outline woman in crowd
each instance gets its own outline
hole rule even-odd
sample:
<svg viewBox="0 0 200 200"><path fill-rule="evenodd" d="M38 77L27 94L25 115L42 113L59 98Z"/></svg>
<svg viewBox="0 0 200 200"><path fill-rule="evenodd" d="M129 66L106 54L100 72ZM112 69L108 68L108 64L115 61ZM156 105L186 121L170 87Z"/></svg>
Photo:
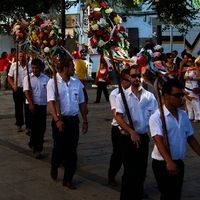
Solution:
<svg viewBox="0 0 200 200"><path fill-rule="evenodd" d="M168 72L172 73L172 75L174 78L177 77L178 73L177 75L177 70L178 70L177 66L174 62L173 64L173 58L174 60L172 53L166 53L166 59L165 66L168 71Z"/></svg>
<svg viewBox="0 0 200 200"><path fill-rule="evenodd" d="M6 88L6 81L7 73L7 69L9 65L9 60L7 58L7 52L3 52L1 55L0 62L0 78L1 90L5 90Z"/></svg>
<svg viewBox="0 0 200 200"><path fill-rule="evenodd" d="M188 94L189 97L192 97L192 99L186 101L187 111L188 111L188 115L191 121L196 122L198 122L200 119L200 108L199 95L195 93L194 88L198 88L199 87L198 82L199 80L200 82L200 78L197 72L197 70L194 63L194 58L190 57L189 59L188 57L187 65L188 67L184 77L185 81L185 90Z"/></svg>
<svg viewBox="0 0 200 200"><path fill-rule="evenodd" d="M106 60L102 57L100 60L99 68L98 69L96 75L95 83L97 86L96 101L93 103L100 103L101 98L101 94L103 90L103 92L107 102L109 101L109 94L107 88L107 86L110 82L108 78L108 66Z"/></svg>

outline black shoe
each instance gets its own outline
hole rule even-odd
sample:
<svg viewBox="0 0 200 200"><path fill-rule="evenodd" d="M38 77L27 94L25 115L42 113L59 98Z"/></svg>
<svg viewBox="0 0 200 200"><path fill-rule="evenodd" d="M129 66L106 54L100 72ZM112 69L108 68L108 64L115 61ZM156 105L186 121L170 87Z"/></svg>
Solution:
<svg viewBox="0 0 200 200"><path fill-rule="evenodd" d="M41 152L37 151L34 153L34 158L39 159L41 158Z"/></svg>
<svg viewBox="0 0 200 200"><path fill-rule="evenodd" d="M31 150L34 150L34 146L30 144L30 143L29 141L28 145Z"/></svg>
<svg viewBox="0 0 200 200"><path fill-rule="evenodd" d="M113 186L117 186L117 181L116 183L115 178L110 178L112 177L108 176L108 185Z"/></svg>
<svg viewBox="0 0 200 200"><path fill-rule="evenodd" d="M99 101L95 101L94 103L101 103Z"/></svg>
<svg viewBox="0 0 200 200"><path fill-rule="evenodd" d="M52 179L55 180L57 179L58 173L58 169L51 169L50 174Z"/></svg>
<svg viewBox="0 0 200 200"><path fill-rule="evenodd" d="M76 186L71 183L72 182L63 181L63 184L62 185L69 188L69 189L73 190L77 189Z"/></svg>
<svg viewBox="0 0 200 200"><path fill-rule="evenodd" d="M27 136L31 136L31 129L27 129L29 128L25 129L27 130L26 134Z"/></svg>

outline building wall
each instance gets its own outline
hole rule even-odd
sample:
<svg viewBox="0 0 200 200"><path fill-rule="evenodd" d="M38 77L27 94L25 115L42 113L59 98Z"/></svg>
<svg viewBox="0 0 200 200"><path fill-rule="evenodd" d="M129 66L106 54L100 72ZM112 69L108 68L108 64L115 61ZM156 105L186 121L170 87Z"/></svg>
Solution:
<svg viewBox="0 0 200 200"><path fill-rule="evenodd" d="M15 47L15 45L12 40L12 38L8 35L0 35L0 54L5 51L8 53L10 53L11 48L14 47Z"/></svg>

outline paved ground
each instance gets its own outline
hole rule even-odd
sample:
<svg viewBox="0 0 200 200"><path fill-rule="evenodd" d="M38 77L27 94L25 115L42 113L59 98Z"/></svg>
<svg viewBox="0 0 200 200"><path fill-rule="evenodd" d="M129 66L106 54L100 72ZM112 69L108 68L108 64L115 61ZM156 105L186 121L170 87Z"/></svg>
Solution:
<svg viewBox="0 0 200 200"><path fill-rule="evenodd" d="M27 145L29 138L24 131L20 133L16 132L14 116L14 106L12 98L12 93L10 90L4 91L0 91L0 121L1 125L0 138L0 200L22 200L26 199L36 200L40 199L45 200L51 200L55 199L64 200L115 200L119 199L120 184L122 171L118 174L116 178L119 184L117 187L109 187L107 184L107 173L109 160L112 150L110 138L110 124L112 118L109 105L103 96L100 104L94 104L96 89L92 89L88 89L89 101L88 108L89 106L89 132L85 135L80 135L78 151L78 158L79 156L77 171L74 177L74 182L78 189L73 191L61 186L62 183L63 169L59 168L59 176L57 181L53 181L50 177L49 173L50 169L50 161L52 145L51 130L51 117L48 113L47 128L44 145L43 158L39 160L34 159L32 154ZM199 157L188 148L188 153L185 161L186 169L182 200L200 200L200 166ZM153 200L159 200L159 195L151 168L151 160L149 157L149 163L147 177L145 185L145 190ZM196 123L194 126L196 138L200 141L200 123ZM152 140L150 146L150 152L152 149Z"/></svg>

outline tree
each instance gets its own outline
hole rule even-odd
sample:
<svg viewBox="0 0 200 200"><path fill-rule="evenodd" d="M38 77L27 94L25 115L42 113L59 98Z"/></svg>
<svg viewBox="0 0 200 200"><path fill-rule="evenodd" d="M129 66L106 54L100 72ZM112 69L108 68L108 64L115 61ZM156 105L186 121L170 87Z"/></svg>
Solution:
<svg viewBox="0 0 200 200"><path fill-rule="evenodd" d="M157 13L157 17L159 21L163 22L166 28L167 28L172 25L179 30L179 32L183 33L183 34L187 33L189 29L190 29L194 26L197 25L197 20L200 18L197 16L197 12L198 14L200 8L200 4L198 4L198 0L112 0L112 5L119 9L122 12L127 14L125 15L134 15L135 11L142 8L140 7L144 4L149 4L149 9L152 8Z"/></svg>
<svg viewBox="0 0 200 200"><path fill-rule="evenodd" d="M143 4L150 4L149 8L154 4L154 9L157 14L157 18L167 26L172 25L179 30L183 34L187 32L191 28L196 25L197 25L196 20L198 19L197 15L199 8L198 0L105 0L110 2L113 7L117 9L122 13L126 13L126 15L133 15L136 11L140 9ZM35 0L31 2L26 0L0 0L0 34L5 34L9 33L9 28L8 24L9 20L14 16L22 16L30 18L39 13L43 12L48 14L49 9L53 7L59 11L61 7L61 0ZM80 0L82 2L88 3L95 0ZM104 0L96 0L99 2ZM68 1L66 0L66 5Z"/></svg>
<svg viewBox="0 0 200 200"><path fill-rule="evenodd" d="M61 1L59 0L35 0L31 2L26 0L1 0L0 3L0 23L1 21L0 28L0 34L7 34L10 32L9 25L9 20L14 17L18 16L22 16L25 18L30 18L37 14L42 12L47 13L52 6L57 7L59 7Z"/></svg>

